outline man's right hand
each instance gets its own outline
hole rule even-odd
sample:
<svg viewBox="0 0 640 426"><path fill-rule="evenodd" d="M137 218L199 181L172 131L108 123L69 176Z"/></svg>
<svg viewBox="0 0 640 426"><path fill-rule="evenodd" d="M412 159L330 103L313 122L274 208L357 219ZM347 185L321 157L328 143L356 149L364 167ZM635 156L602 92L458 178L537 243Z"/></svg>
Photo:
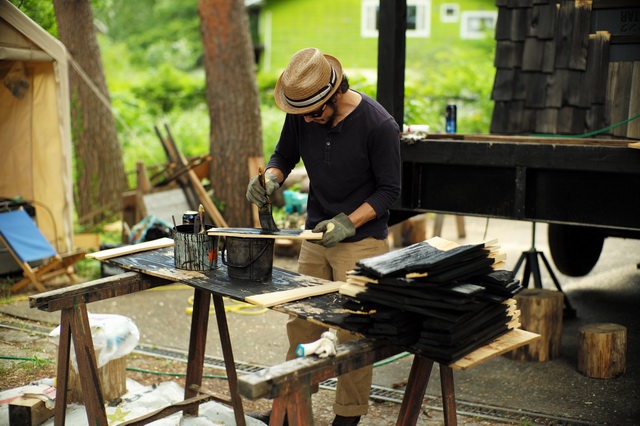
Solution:
<svg viewBox="0 0 640 426"><path fill-rule="evenodd" d="M263 188L260 182L260 176L258 175L254 176L250 181L247 188L246 196L249 201L260 207L267 203L267 196L269 196L280 187L274 175L270 173L265 173L264 177L265 183L265 188Z"/></svg>

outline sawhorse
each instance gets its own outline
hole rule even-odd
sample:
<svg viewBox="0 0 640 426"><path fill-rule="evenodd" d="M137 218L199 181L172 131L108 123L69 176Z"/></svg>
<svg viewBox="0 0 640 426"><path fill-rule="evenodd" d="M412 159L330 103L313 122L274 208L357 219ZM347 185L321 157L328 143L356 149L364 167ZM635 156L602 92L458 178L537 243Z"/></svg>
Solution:
<svg viewBox="0 0 640 426"><path fill-rule="evenodd" d="M55 417L56 426L64 425L66 416L68 377L70 354L70 344L73 339L84 401L90 426L108 426L104 402L98 376L98 370L86 305L92 302L133 293L168 284L173 281L133 272L122 274L32 296L29 299L30 307L49 312L61 311L61 322L58 354ZM240 396L237 389L237 379L222 296L196 288L194 292L194 305L191 326L185 392L185 399L154 412L123 423L122 425L143 425L180 411L186 414L197 415L199 405L212 400L224 403L233 407L236 425L245 426L244 413ZM213 297L220 338L229 384L230 398L210 393L201 388L210 303Z"/></svg>
<svg viewBox="0 0 640 426"><path fill-rule="evenodd" d="M290 426L307 426L313 424L311 397L313 387L322 381L366 366L401 352L402 348L377 343L369 338L358 341L338 345L336 357L327 358L307 357L294 359L239 378L239 390L241 395L250 400L265 398L274 400L269 426L278 426L283 424L285 415ZM541 336L516 328L450 365L439 364L445 425L452 426L457 425L453 369L463 370L479 364L506 352L527 344ZM396 425L416 425L434 362L420 355L415 355Z"/></svg>

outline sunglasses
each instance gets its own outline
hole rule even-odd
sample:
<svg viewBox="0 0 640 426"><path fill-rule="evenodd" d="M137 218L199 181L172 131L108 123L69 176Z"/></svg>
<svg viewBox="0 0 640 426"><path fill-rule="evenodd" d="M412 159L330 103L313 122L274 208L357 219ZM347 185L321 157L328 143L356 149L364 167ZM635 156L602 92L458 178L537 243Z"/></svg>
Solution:
<svg viewBox="0 0 640 426"><path fill-rule="evenodd" d="M324 103L322 107L317 110L314 111L306 114L303 114L304 117L314 119L321 117L324 113L325 108L326 110L327 103Z"/></svg>

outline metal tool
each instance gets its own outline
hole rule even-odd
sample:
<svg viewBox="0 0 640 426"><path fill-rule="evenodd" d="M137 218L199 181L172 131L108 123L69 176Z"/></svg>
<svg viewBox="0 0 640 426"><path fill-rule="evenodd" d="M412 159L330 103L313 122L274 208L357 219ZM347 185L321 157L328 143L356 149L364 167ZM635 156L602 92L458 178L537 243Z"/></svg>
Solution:
<svg viewBox="0 0 640 426"><path fill-rule="evenodd" d="M272 211L272 206L269 195L266 195L266 203L261 207L259 207L259 219L262 230L269 231L280 231L276 224L273 218ZM265 173L263 167L259 167L259 178L261 186L266 190Z"/></svg>

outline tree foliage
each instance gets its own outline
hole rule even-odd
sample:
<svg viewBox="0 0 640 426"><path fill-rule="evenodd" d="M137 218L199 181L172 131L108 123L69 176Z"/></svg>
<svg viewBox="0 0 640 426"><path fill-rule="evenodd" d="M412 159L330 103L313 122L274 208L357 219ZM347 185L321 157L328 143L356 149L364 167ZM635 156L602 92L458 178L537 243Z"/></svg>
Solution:
<svg viewBox="0 0 640 426"><path fill-rule="evenodd" d="M179 147L184 154L190 156L209 152L209 119L205 92L205 76L203 68L203 43L200 31L197 0L136 0L91 0L99 43L104 60L105 72L124 156L125 168L133 178L136 161L142 160L148 165L166 161L164 152L153 130L154 125L169 124ZM490 96L495 71L493 65L495 41L490 35L486 40L460 42L449 45L438 39L429 39L419 50L408 52L405 85L405 124L430 124L432 132L442 132L444 128L444 110L447 103L458 104L458 132L471 133L488 133L493 105ZM279 70L257 73L264 153L271 153L279 135L285 115L274 106L273 91ZM57 34L51 3L37 0L10 0L53 34ZM375 70L360 72L348 66L349 58L341 58L347 68L352 88L375 97L376 87Z"/></svg>

